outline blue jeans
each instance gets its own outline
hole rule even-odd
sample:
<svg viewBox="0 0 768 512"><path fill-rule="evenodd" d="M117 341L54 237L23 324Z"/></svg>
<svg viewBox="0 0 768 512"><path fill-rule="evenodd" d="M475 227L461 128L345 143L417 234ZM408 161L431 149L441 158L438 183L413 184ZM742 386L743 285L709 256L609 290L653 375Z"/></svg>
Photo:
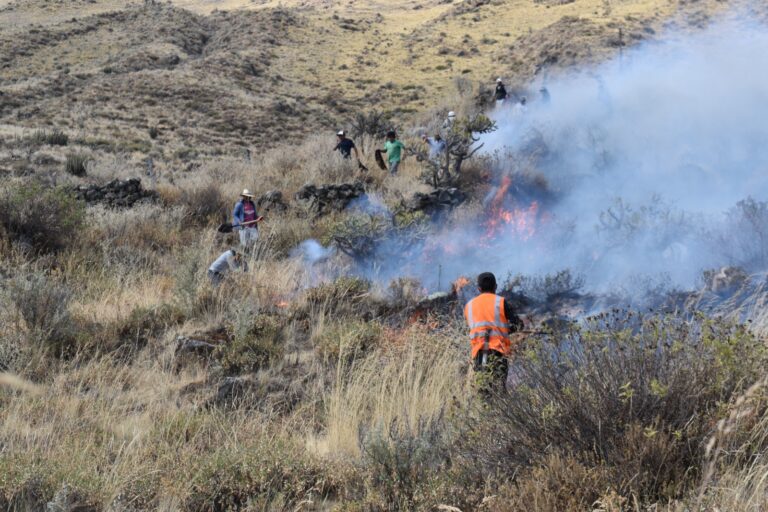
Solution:
<svg viewBox="0 0 768 512"><path fill-rule="evenodd" d="M389 162L389 168L390 174L394 175L397 173L399 165L400 165L400 160L392 160L390 161Z"/></svg>

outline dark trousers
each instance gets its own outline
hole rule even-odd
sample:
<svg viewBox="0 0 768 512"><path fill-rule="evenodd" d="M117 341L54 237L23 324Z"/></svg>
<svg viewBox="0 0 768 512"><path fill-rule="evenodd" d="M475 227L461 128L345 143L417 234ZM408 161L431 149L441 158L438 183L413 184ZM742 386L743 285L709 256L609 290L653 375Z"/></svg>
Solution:
<svg viewBox="0 0 768 512"><path fill-rule="evenodd" d="M224 277L223 273L215 272L209 269L207 273L210 280L213 286L217 286L223 281Z"/></svg>
<svg viewBox="0 0 768 512"><path fill-rule="evenodd" d="M503 392L506 388L506 383L509 367L509 359L499 352L492 350L485 352L481 350L474 359L475 380L479 393L486 398L490 398L495 394Z"/></svg>

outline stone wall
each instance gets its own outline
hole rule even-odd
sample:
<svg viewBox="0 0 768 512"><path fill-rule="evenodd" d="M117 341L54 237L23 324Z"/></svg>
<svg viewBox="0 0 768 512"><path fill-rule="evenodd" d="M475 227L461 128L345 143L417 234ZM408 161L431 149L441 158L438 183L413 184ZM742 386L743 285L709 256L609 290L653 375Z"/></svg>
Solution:
<svg viewBox="0 0 768 512"><path fill-rule="evenodd" d="M143 189L140 179L134 178L124 180L114 180L104 185L88 185L78 186L73 189L75 195L78 199L83 200L89 205L98 204L102 204L109 207L120 208L131 207L141 201L152 201L156 200L158 196L157 192Z"/></svg>

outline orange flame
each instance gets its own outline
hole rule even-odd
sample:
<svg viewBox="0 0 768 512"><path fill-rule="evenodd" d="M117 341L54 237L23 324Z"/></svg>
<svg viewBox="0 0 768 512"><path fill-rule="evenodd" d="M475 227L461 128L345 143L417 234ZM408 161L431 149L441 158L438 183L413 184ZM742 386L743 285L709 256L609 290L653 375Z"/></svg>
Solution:
<svg viewBox="0 0 768 512"><path fill-rule="evenodd" d="M491 209L496 210L500 209L500 207L512 183L512 179L509 175L505 175L502 179L501 183L495 194L493 199L491 202Z"/></svg>
<svg viewBox="0 0 768 512"><path fill-rule="evenodd" d="M288 308L290 304L286 301L280 301L282 302L279 302L275 305L279 308Z"/></svg>
<svg viewBox="0 0 768 512"><path fill-rule="evenodd" d="M467 277L461 276L452 284L452 290L454 294L458 294L463 288L471 283L471 282Z"/></svg>
<svg viewBox="0 0 768 512"><path fill-rule="evenodd" d="M512 183L511 176L504 176L499 187L494 195L489 208L490 214L486 222L486 227L485 240L491 240L497 237L501 231L512 231L513 234L524 240L531 238L535 233L539 207L538 203L534 201L526 208L521 208L507 209L503 206L504 200Z"/></svg>

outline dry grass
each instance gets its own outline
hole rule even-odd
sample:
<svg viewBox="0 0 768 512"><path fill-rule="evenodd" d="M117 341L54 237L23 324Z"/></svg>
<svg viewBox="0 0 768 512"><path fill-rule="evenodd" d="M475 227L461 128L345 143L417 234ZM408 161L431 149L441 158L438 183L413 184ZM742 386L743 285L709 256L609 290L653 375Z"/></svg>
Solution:
<svg viewBox="0 0 768 512"><path fill-rule="evenodd" d="M167 7L142 8L142 2L82 1L61 4L34 0L9 3L0 13L0 45L7 63L0 71L9 108L0 120L8 129L60 127L74 138L114 153L129 154L138 162L148 155L187 160L201 154L241 155L246 148L276 147L283 141L297 141L314 130L333 133L359 111L377 108L393 112L399 125L413 113L439 107L458 109L454 80L488 84L500 74L516 88L535 76L543 64L557 73L572 64L597 63L615 52L618 29L622 26L628 46L653 35L671 15L712 14L739 0L676 4L660 0L583 0L550 7L529 0L440 2L433 0L418 2L312 2L178 1L173 4L195 12ZM156 140L148 136L151 126L159 130Z"/></svg>
<svg viewBox="0 0 768 512"><path fill-rule="evenodd" d="M403 346L389 347L382 351L376 351L346 365L338 365L334 387L328 397L327 448L329 452L360 456L360 434L372 430L385 430L393 426L400 431L416 434L417 429L433 422L444 414L451 403L451 398L467 396L466 383L462 377L462 351L458 345L444 346L445 341L450 338L431 336L416 327L401 334ZM341 339L341 354L354 349L354 340ZM441 342L441 350L432 349ZM461 339L460 334L455 332L456 339Z"/></svg>
<svg viewBox="0 0 768 512"><path fill-rule="evenodd" d="M394 207L415 192L429 190L420 180L421 166L409 157L394 178L377 169L371 156L379 141L358 140L369 174L332 152L335 129L344 128L354 110L391 109L406 146L417 144L418 128L402 129L416 109L425 128L434 130L447 107L468 114L480 89L473 82L457 93L453 78L487 82L497 75L525 80L554 43L589 48L596 60L616 50L605 39L622 26L630 32L659 25L679 8L662 0L580 0L550 7L530 0L388 2L181 0L157 12L110 0L62 2L0 1L3 116L0 120L0 168L7 171L6 187L26 186L29 174L45 184L69 185L137 176L160 194L160 201L120 211L89 205L82 225L47 254L33 254L3 234L0 257L0 509L43 509L65 486L76 490L78 504L113 510L435 510L439 505L460 504L463 510L554 510L596 497L595 510L719 507L730 510L763 510L766 502L764 382L705 419L716 425L705 479L679 503L637 504L616 491L605 470L577 454L553 454L504 476L466 472L450 443L480 408L473 403L464 330L456 318L406 320L385 297L387 285L350 278L353 263L339 255L313 269L291 253L300 241L323 238L350 214L338 211L319 218L292 198L303 185L366 180L371 202ZM267 214L248 272L233 273L216 289L205 276L208 265L237 239L214 231L244 187L259 194L278 189L291 204L287 212ZM22 317L20 300L7 292L27 282L45 303L59 296L60 331ZM758 333L765 334L764 289L758 288L753 299L721 306L737 319L751 318ZM475 216L485 162L468 165L466 189L474 197L451 218ZM86 177L61 176L69 152L92 156ZM69 137L66 149L30 141L35 129L63 130ZM217 345L209 354L175 354L179 335ZM725 2L702 0L678 9L714 12ZM407 307L424 295L415 282L400 300ZM638 427L627 438L642 447L647 432ZM154 175L146 176L146 157L153 157ZM56 354L42 349L47 345L66 346Z"/></svg>

